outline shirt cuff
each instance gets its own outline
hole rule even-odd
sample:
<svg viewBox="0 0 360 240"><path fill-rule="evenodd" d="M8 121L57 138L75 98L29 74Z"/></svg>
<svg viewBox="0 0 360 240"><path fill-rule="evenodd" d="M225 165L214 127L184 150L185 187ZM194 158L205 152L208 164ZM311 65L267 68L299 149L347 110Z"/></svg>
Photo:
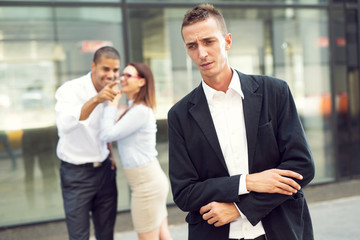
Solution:
<svg viewBox="0 0 360 240"><path fill-rule="evenodd" d="M248 194L249 192L246 187L246 175L248 174L241 174L240 176L239 185L239 189L238 193L239 195ZM242 219L247 219L247 218L241 211L238 207L236 203L233 204L236 206L236 207L238 211L239 212Z"/></svg>
<svg viewBox="0 0 360 240"><path fill-rule="evenodd" d="M249 193L249 192L246 187L246 175L248 174L242 174L240 175L239 186L238 195L241 195Z"/></svg>
<svg viewBox="0 0 360 240"><path fill-rule="evenodd" d="M236 203L234 203L235 206L240 214L240 217L243 219L247 219L247 218L241 211L238 207Z"/></svg>

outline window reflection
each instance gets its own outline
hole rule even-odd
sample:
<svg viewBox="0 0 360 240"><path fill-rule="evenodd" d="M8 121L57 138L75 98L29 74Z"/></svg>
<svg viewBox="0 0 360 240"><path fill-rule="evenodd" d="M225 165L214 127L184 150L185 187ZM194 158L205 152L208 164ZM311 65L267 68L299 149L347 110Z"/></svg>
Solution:
<svg viewBox="0 0 360 240"><path fill-rule="evenodd" d="M59 168L60 161L56 155L56 146L58 138L55 124L54 97L55 89L64 82L89 72L94 51L103 45L113 45L123 54L122 37L121 8L82 8L20 7L0 7L0 182L0 196L0 204L7 207L0 208L0 226L62 218L64 217L60 187ZM119 196L119 209L127 209L129 205L128 189L120 171L118 177L119 187L123 187L124 193Z"/></svg>

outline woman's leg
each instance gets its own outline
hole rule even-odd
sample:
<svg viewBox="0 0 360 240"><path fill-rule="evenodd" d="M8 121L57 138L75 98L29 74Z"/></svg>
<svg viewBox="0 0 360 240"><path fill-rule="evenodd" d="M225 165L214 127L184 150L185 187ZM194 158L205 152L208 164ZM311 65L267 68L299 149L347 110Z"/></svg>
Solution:
<svg viewBox="0 0 360 240"><path fill-rule="evenodd" d="M169 229L168 224L168 220L166 216L161 224L160 229L160 238L158 239L163 240L172 240L172 239Z"/></svg>
<svg viewBox="0 0 360 240"><path fill-rule="evenodd" d="M143 233L138 233L138 236L139 240L159 240L159 236L160 228L161 227L157 228L149 232Z"/></svg>
<svg viewBox="0 0 360 240"><path fill-rule="evenodd" d="M138 233L138 236L139 240L172 240L168 225L167 217L166 216L160 226L160 227L153 230L149 232L143 233Z"/></svg>

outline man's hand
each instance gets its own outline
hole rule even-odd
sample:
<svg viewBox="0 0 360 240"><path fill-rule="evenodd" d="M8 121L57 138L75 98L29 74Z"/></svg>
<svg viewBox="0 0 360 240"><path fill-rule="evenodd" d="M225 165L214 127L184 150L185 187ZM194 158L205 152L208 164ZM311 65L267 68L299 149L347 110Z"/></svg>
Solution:
<svg viewBox="0 0 360 240"><path fill-rule="evenodd" d="M240 214L234 203L233 203L212 202L200 208L200 214L202 214L203 219L207 221L209 223L207 224L212 224L216 227L219 227L229 223L233 221L238 218Z"/></svg>
<svg viewBox="0 0 360 240"><path fill-rule="evenodd" d="M102 103L107 100L112 101L119 93L120 95L120 91L113 90L113 87L118 84L119 84L119 81L114 81L104 87L96 96L92 98L83 105L80 115L79 120L82 121L87 119L98 104Z"/></svg>
<svg viewBox="0 0 360 240"><path fill-rule="evenodd" d="M115 170L116 165L113 155L112 143L107 143L108 148L110 152L109 154L109 158L111 162L111 170Z"/></svg>
<svg viewBox="0 0 360 240"><path fill-rule="evenodd" d="M118 81L114 81L109 84L108 84L97 94L96 99L99 103L101 103L107 100L112 101L113 101L115 97L119 94L120 94L120 91L117 86L120 82Z"/></svg>
<svg viewBox="0 0 360 240"><path fill-rule="evenodd" d="M302 188L298 183L290 178L295 178L301 180L303 176L295 172L288 170L273 169L269 169L259 173L250 174L246 176L246 186L248 191L252 191L262 193L277 193L287 195L292 195Z"/></svg>
<svg viewBox="0 0 360 240"><path fill-rule="evenodd" d="M108 102L108 106L118 106L120 100L122 96L122 94L117 84L113 86L112 89L113 90L116 92L117 92L117 94L113 99L113 100Z"/></svg>
<svg viewBox="0 0 360 240"><path fill-rule="evenodd" d="M110 158L111 164L111 170L115 170L116 164L114 159L113 156L108 157Z"/></svg>

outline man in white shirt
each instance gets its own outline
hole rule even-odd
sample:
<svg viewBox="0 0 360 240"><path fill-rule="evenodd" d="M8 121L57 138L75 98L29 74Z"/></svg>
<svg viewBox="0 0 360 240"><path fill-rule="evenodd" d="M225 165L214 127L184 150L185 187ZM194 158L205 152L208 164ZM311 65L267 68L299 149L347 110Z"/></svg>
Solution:
<svg viewBox="0 0 360 240"><path fill-rule="evenodd" d="M201 4L188 11L183 18L182 35L188 55L199 69L202 77L202 83L172 107L168 114L169 138L169 174L175 203L184 211L189 211L186 220L189 224L189 240L224 240L233 239L282 240L297 239L310 240L314 238L309 211L301 188L308 184L314 178L314 165L311 153L302 128L290 90L284 81L266 76L245 75L230 67L227 54L232 42L231 34L227 33L226 24L221 14L211 4Z"/></svg>
<svg viewBox="0 0 360 240"><path fill-rule="evenodd" d="M109 240L113 239L117 207L116 171L111 152L111 145L100 140L100 122L102 115L105 101L112 100L118 93L111 88L119 83L118 79L120 70L120 56L117 50L112 47L102 47L95 52L90 73L79 78L64 83L57 91L55 97L57 102L55 107L59 141L57 147L57 155L61 160L60 175L66 221L70 240L89 240L89 223L90 211L93 220L96 239Z"/></svg>

